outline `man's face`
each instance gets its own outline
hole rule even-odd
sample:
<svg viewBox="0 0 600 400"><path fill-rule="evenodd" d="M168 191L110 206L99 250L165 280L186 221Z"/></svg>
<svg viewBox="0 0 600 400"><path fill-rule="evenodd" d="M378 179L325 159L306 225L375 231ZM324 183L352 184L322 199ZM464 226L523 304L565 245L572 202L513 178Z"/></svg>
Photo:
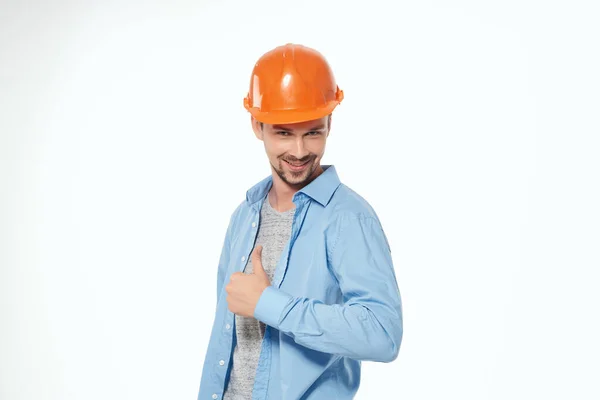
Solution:
<svg viewBox="0 0 600 400"><path fill-rule="evenodd" d="M330 116L319 119L298 123L279 125L261 124L253 118L252 123L256 137L263 141L268 158L273 169L282 180L292 186L303 186L311 181L315 172L321 169L320 162L325 150L326 141L330 127Z"/></svg>

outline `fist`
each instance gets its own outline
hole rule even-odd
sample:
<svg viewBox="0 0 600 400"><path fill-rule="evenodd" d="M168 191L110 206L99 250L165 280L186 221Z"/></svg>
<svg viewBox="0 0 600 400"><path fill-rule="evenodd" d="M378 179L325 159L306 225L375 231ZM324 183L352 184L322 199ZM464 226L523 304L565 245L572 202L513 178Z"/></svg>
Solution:
<svg viewBox="0 0 600 400"><path fill-rule="evenodd" d="M241 272L236 272L231 275L229 283L225 287L227 294L226 300L228 304L228 309L237 315L249 317L254 317L254 311L262 293L271 283L269 277L263 268L261 258L263 245L258 245L253 250L252 255L253 273L249 274Z"/></svg>

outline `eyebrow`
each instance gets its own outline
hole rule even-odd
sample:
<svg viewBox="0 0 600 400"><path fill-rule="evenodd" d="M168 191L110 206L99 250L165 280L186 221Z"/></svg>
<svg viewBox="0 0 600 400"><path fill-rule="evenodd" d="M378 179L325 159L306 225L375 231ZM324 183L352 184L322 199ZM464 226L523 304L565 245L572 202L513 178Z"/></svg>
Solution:
<svg viewBox="0 0 600 400"><path fill-rule="evenodd" d="M284 127L280 125L273 125L273 130L284 131L290 132L293 130ZM321 124L322 125L319 125L307 130L307 132L316 131L325 129L325 125Z"/></svg>

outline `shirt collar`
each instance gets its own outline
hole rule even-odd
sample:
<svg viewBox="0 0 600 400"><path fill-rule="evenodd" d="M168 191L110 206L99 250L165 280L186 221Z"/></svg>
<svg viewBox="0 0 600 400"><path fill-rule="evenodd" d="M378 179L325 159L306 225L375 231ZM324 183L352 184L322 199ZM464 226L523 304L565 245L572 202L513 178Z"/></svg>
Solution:
<svg viewBox="0 0 600 400"><path fill-rule="evenodd" d="M328 203L336 189L341 183L334 165L322 165L323 171L320 175L307 185L294 194L294 198L298 197L298 193L302 193L314 200L318 202L325 207ZM249 206L253 206L259 201L264 199L272 185L273 177L269 175L249 189L246 193L246 201Z"/></svg>

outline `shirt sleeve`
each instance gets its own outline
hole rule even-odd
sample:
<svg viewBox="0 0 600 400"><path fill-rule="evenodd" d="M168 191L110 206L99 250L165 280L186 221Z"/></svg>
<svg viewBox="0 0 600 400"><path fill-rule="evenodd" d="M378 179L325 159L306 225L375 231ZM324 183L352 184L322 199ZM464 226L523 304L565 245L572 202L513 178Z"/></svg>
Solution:
<svg viewBox="0 0 600 400"><path fill-rule="evenodd" d="M271 285L264 290L256 306L254 317L292 337L296 343L315 350L360 360L390 362L397 358L403 333L402 310L401 300L388 241L378 219L372 216L355 215L344 218L330 254L330 265L343 294L344 304L325 304L321 301L304 297L293 296Z"/></svg>

